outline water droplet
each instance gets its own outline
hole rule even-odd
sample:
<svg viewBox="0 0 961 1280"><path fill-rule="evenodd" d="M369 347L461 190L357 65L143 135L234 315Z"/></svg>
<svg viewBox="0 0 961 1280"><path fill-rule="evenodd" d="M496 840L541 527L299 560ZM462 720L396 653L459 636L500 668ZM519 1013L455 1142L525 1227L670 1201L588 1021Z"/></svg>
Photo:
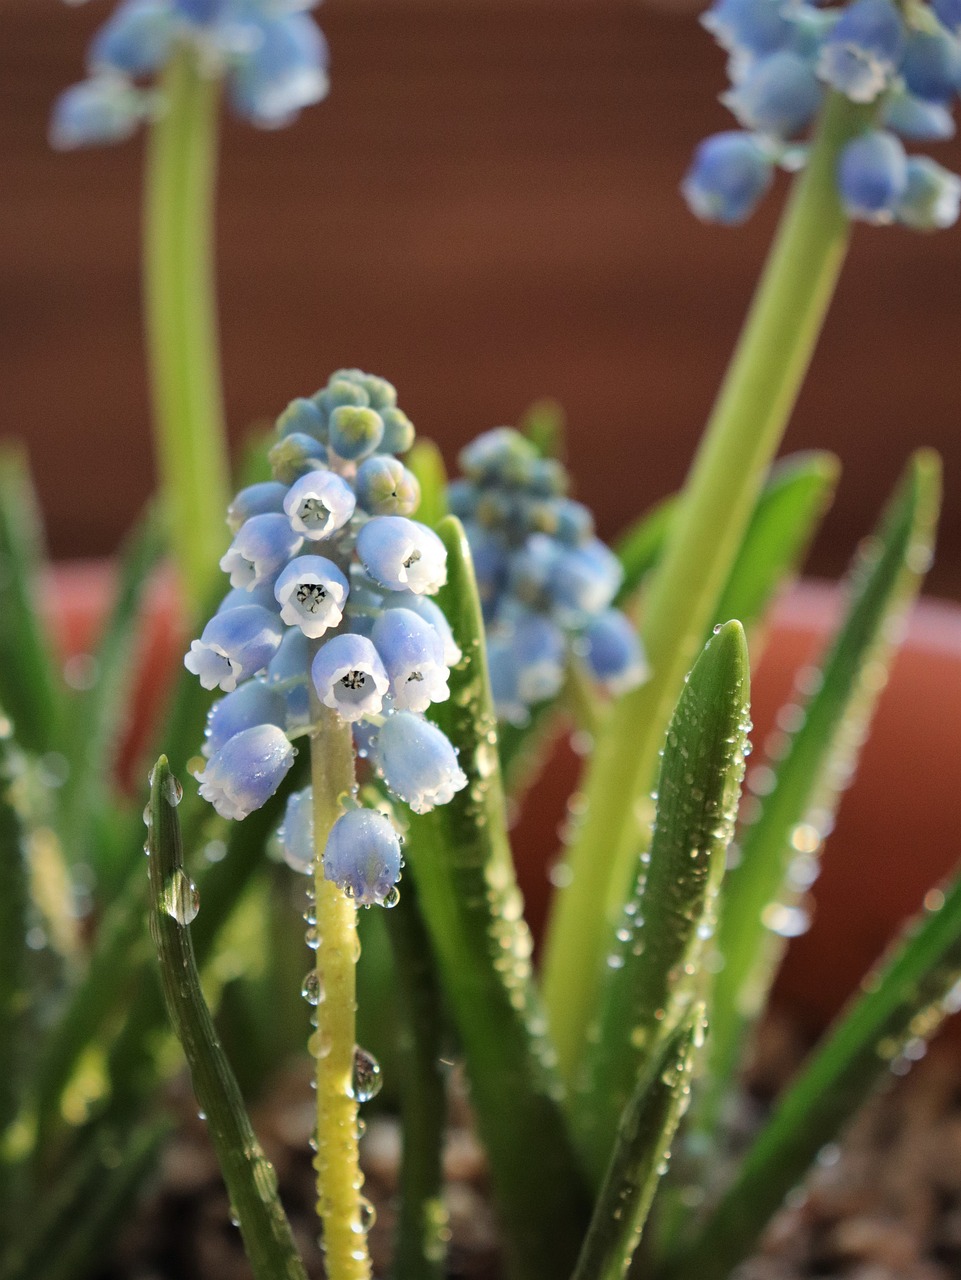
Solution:
<svg viewBox="0 0 961 1280"><path fill-rule="evenodd" d="M301 995L311 1006L316 1006L322 1003L326 997L323 981L321 975L316 969L312 969L305 975L301 989Z"/></svg>
<svg viewBox="0 0 961 1280"><path fill-rule="evenodd" d="M368 1102L378 1094L383 1084L380 1065L371 1053L357 1046L354 1053L350 1090L351 1096L361 1103Z"/></svg>
<svg viewBox="0 0 961 1280"><path fill-rule="evenodd" d="M765 927L779 936L789 938L801 936L809 930L811 922L809 913L801 906L791 906L777 902L767 904L761 914L761 920Z"/></svg>
<svg viewBox="0 0 961 1280"><path fill-rule="evenodd" d="M199 911L199 892L182 867L178 869L167 878L162 897L163 910L181 926L189 925L196 917Z"/></svg>
<svg viewBox="0 0 961 1280"><path fill-rule="evenodd" d="M164 784L163 792L165 800L173 807L178 806L183 798L183 789L181 784L177 778L172 774L168 774Z"/></svg>
<svg viewBox="0 0 961 1280"><path fill-rule="evenodd" d="M399 903L400 899L400 890L395 884L387 892L384 896L381 904L384 908L391 909Z"/></svg>
<svg viewBox="0 0 961 1280"><path fill-rule="evenodd" d="M316 925L312 925L307 928L305 936L306 945L312 950L316 951L319 947L321 943L321 935Z"/></svg>

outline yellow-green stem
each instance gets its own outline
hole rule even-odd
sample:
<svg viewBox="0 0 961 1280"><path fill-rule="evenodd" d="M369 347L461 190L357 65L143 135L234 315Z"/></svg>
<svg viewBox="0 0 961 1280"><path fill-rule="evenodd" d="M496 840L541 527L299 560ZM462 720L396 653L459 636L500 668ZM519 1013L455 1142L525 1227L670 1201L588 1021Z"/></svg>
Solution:
<svg viewBox="0 0 961 1280"><path fill-rule="evenodd" d="M169 522L171 543L188 604L198 612L206 602L226 538L223 515L229 496L228 460L221 391L213 256L217 129L220 81L202 72L197 51L185 43L170 60L161 78L158 115L151 127L147 148L143 226L145 319L153 408L155 454Z"/></svg>
<svg viewBox="0 0 961 1280"><path fill-rule="evenodd" d="M570 1081L579 1059L611 925L616 922L636 870L636 860L654 812L647 796L668 722L740 542L765 475L786 427L832 296L848 242L849 226L838 199L835 174L840 147L865 126L866 111L833 94L829 99L805 170L797 182L692 468L662 558L654 573L646 602L642 633L653 675L645 685L620 699L598 737L585 782L586 813L568 856L570 883L557 897L548 935L544 969L544 991L562 1072Z"/></svg>
<svg viewBox="0 0 961 1280"><path fill-rule="evenodd" d="M316 1061L317 1146L313 1164L317 1175L317 1211L322 1221L327 1280L368 1280L371 1275L360 1189L363 1181L358 1154L358 1104L353 1095L352 1081L356 1036L356 964L359 954L355 905L338 886L324 879L322 854L331 828L341 812L339 797L353 788L355 779L351 729L311 694L315 730L310 739L315 849L315 899L316 923L320 944L316 953L320 1000L316 1007L317 1027L310 1045Z"/></svg>

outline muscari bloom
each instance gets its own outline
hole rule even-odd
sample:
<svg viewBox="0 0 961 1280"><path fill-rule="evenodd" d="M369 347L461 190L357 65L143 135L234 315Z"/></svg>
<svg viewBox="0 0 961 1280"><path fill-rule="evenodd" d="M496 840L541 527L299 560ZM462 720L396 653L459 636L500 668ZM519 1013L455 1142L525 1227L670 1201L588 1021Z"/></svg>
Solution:
<svg viewBox="0 0 961 1280"><path fill-rule="evenodd" d="M328 90L328 54L324 37L307 11L315 6L311 0L290 4L259 0L123 0L93 38L87 53L88 79L65 91L53 106L49 137L54 148L69 149L124 140L158 108L150 81L160 73L177 48L187 43L197 50L198 62L206 75L226 78L228 98L235 112L258 127L275 128L291 123L303 108L324 99Z"/></svg>
<svg viewBox="0 0 961 1280"><path fill-rule="evenodd" d="M220 563L233 584L184 661L208 689L219 686L227 695L211 708L203 751L209 760L200 776L201 792L224 817L240 819L263 804L279 787L295 759L290 736L311 731L311 694L353 729L358 758L369 760L389 791L420 813L450 800L468 781L446 736L423 717L431 704L448 698L449 666L462 657L445 616L430 596L446 580L446 550L437 535L411 518L419 496L416 480L392 452L412 444L414 430L389 382L354 369L339 370L315 396L295 400L278 419L279 441L269 452L274 478L241 489L227 510L234 541ZM325 872L363 905L390 900L390 891L400 872L399 841L388 819L361 809L338 820L324 856ZM310 789L290 798L279 838L286 862L308 872L314 861Z"/></svg>
<svg viewBox="0 0 961 1280"><path fill-rule="evenodd" d="M806 162L806 134L829 88L860 104L876 105L875 125L846 149L837 168L838 191L849 217L878 225L896 222L923 231L948 226L958 219L945 171L928 160L912 168L914 200L900 207L905 192L907 159L898 149L897 138L918 142L939 141L954 136L953 103L961 82L961 0L935 0L932 6L899 7L891 0L854 0L846 5L820 8L801 0L714 0L701 21L729 54L730 89L720 96L744 130L717 134L700 143L681 188L691 210L703 220L735 226L748 218L772 183L777 167L793 171ZM879 144L878 134L897 137Z"/></svg>
<svg viewBox="0 0 961 1280"><path fill-rule="evenodd" d="M485 617L489 673L498 719L520 725L528 721L532 707L558 694L571 661L579 662L591 651L584 638L597 621L609 613L623 573L616 557L594 534L593 518L585 506L566 496L568 477L558 460L540 457L532 442L513 428L501 427L480 435L463 450L459 460L466 479L454 481L448 491L450 506L464 518ZM616 613L633 639L611 649L606 667L583 664L584 673L610 692L623 692L647 677L639 640L627 619Z"/></svg>

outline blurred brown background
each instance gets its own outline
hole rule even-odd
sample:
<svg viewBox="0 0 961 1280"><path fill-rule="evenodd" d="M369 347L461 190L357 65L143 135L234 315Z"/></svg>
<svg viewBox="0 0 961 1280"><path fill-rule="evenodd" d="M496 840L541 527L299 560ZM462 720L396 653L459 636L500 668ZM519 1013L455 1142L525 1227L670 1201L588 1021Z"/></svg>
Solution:
<svg viewBox="0 0 961 1280"><path fill-rule="evenodd" d="M439 439L448 457L478 430L515 419L536 396L554 395L569 411L571 459L580 490L608 535L681 480L736 335L781 203L782 188L745 229L702 228L685 210L676 188L697 139L731 123L715 97L725 84L722 56L692 17L606 0L330 0L319 14L332 48L333 94L295 126L272 136L231 122L226 129L220 210L220 282L228 414L235 441L254 419L272 416L294 395L312 391L340 364L357 364L391 377L420 430ZM50 101L80 74L85 41L110 8L100 1L74 10L55 0L0 0L0 140L4 190L0 207L0 432L28 440L56 555L109 552L151 489L151 469L138 298L139 143L67 156L49 153L44 135ZM910 448L933 443L947 462L948 502L932 591L961 597L961 513L958 505L961 304L960 230L929 237L862 226L785 448L832 447L846 464L841 493L814 551L813 571L835 574L868 526ZM936 148L941 161L961 169L961 146Z"/></svg>

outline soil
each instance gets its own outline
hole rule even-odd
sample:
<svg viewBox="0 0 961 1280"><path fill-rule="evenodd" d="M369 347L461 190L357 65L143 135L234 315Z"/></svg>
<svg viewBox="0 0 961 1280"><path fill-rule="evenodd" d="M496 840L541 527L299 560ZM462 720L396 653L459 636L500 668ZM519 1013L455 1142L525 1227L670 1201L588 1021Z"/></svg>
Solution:
<svg viewBox="0 0 961 1280"><path fill-rule="evenodd" d="M801 1280L810 1276L851 1280L953 1280L961 1275L961 1077L954 1045L935 1045L929 1055L864 1109L839 1145L826 1148L809 1180L772 1223L757 1255L742 1267L737 1280ZM96 1280L245 1280L250 1274L204 1126L183 1080L173 1096L184 1121L166 1149L157 1178L120 1242L113 1262ZM463 1090L455 1087L445 1161L451 1237L448 1270L450 1280L496 1280L503 1273L483 1154L473 1134ZM312 1119L312 1097L304 1071L291 1071L253 1121L278 1172L285 1202L312 1280L324 1276L313 1216L313 1188L308 1141ZM370 1241L376 1276L388 1275L401 1138L394 1118L381 1115L371 1118L362 1145L367 1194L378 1210ZM799 1063L805 1049L800 1033L784 1018L770 1018L763 1027L743 1104L744 1131L758 1125L775 1093Z"/></svg>

